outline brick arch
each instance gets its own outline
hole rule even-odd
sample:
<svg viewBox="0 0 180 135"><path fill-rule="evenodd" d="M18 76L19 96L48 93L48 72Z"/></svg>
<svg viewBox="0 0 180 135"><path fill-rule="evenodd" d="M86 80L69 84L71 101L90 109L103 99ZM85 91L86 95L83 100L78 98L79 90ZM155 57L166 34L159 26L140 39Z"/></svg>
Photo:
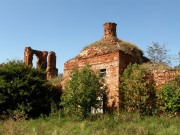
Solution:
<svg viewBox="0 0 180 135"><path fill-rule="evenodd" d="M44 70L46 70L47 74L47 79L53 78L53 77L58 75L58 69L56 67L56 57L55 52L50 52L48 57L48 53L47 51L43 51L35 50L30 47L26 47L24 51L24 61L25 65L32 67L33 67L33 56L35 55L37 59L36 60L36 67L40 68ZM48 58L48 63L47 60L47 56Z"/></svg>
<svg viewBox="0 0 180 135"><path fill-rule="evenodd" d="M25 49L24 56L24 61L27 66L31 66L32 68L33 64L32 62L33 60L33 55L35 55L37 59L36 60L36 67L38 67L42 69L46 69L47 67L47 60L48 52L46 51L42 51L34 50L30 47L26 47Z"/></svg>

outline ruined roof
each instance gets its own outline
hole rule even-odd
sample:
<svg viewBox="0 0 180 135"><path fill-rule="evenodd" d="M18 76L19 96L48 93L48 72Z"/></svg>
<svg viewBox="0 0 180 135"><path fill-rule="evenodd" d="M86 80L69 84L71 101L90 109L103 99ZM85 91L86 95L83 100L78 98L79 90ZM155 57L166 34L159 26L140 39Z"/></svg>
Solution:
<svg viewBox="0 0 180 135"><path fill-rule="evenodd" d="M110 40L102 39L100 40L95 42L85 47L84 48L77 57L80 58L87 57L91 57L95 55L100 55L108 53L115 51L119 51L120 50L126 53L127 54L131 55L135 57L136 56L142 55L143 54L141 50L135 45L129 42L123 41L118 39Z"/></svg>
<svg viewBox="0 0 180 135"><path fill-rule="evenodd" d="M84 47L82 51L79 54L79 55L72 59L78 58L81 59L81 58L85 58L92 57L97 55L101 55L109 53L116 51L123 51L123 52L132 56L135 58L143 58L143 53L137 46L132 43L118 39L116 35L116 26L117 24L109 22L104 24L104 37L102 39Z"/></svg>

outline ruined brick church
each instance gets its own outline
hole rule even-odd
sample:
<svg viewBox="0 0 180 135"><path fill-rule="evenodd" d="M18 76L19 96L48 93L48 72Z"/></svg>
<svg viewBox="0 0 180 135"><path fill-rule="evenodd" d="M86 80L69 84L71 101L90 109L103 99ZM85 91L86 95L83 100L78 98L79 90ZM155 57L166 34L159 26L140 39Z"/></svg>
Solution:
<svg viewBox="0 0 180 135"><path fill-rule="evenodd" d="M109 22L104 24L104 37L100 40L89 45L84 48L76 57L69 60L64 64L64 78L65 80L69 79L69 75L72 70L75 66L80 68L84 66L85 64L89 64L94 70L99 70L99 72L105 76L105 83L107 88L106 93L107 91L107 108L113 108L116 110L120 109L119 108L120 100L121 95L119 91L119 80L125 68L131 63L136 63L140 64L149 61L146 57L143 56L143 52L136 46L132 43L126 42L117 38L116 29L117 24Z"/></svg>
<svg viewBox="0 0 180 135"><path fill-rule="evenodd" d="M75 57L65 62L64 67L64 82L69 79L70 72L76 67L82 68L84 65L89 64L93 70L98 70L102 74L105 79L106 90L107 100L106 104L108 110L114 109L119 111L121 94L119 90L119 84L120 78L125 68L131 63L144 64L150 60L143 56L143 52L136 46L132 43L126 42L117 38L116 29L117 24L109 22L104 24L104 37L100 40L93 43L87 46ZM47 75L47 79L51 79L58 76L58 70L56 67L56 56L55 52L51 51L51 52L35 50L30 47L26 47L24 51L24 63L28 66L33 67L33 57L35 54L36 58L36 67L40 68L46 71ZM166 70L159 69L161 70L156 69L151 69L150 73L154 80L156 84L155 84L157 89L161 87L165 83L171 80L175 79L176 75L180 75L180 72L176 70ZM59 89L62 90L61 83Z"/></svg>

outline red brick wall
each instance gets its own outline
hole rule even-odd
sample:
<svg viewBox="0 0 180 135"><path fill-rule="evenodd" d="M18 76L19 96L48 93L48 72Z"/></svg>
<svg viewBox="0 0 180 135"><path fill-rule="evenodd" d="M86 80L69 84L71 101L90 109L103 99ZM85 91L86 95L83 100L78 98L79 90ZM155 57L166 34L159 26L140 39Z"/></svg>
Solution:
<svg viewBox="0 0 180 135"><path fill-rule="evenodd" d="M153 77L154 80L156 84L156 88L159 89L163 86L162 85L169 81L170 81L176 78L177 75L180 75L180 71L174 70L154 70L150 72Z"/></svg>
<svg viewBox="0 0 180 135"><path fill-rule="evenodd" d="M115 51L117 52L112 52L108 54L101 55L88 58L80 59L73 59L66 62L64 66L64 78L66 81L69 77L69 74L72 69L77 66L81 68L83 66L88 63L90 66L91 64L92 69L96 69L97 70L102 69L106 69L106 79L107 95L108 101L107 105L110 109L110 107L118 108L119 104L119 99L116 97L119 97L119 51Z"/></svg>
<svg viewBox="0 0 180 135"><path fill-rule="evenodd" d="M102 69L106 69L106 78L107 96L108 99L107 106L116 110L120 109L119 108L119 101L120 95L119 86L119 82L120 76L123 72L126 67L131 63L140 63L139 60L140 59L136 59L132 56L123 52L124 51L115 51L113 52L101 55L96 55L92 57L82 58L78 58L67 61L64 65L64 80L68 80L69 76L69 74L74 67L78 67L80 68L87 64L91 65L92 69L96 69L97 70Z"/></svg>

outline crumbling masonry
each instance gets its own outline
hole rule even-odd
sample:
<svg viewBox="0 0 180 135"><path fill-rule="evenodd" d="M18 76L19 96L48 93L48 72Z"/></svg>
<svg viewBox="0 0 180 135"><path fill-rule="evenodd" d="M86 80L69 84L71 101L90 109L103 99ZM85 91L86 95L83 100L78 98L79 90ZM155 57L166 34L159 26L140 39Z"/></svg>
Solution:
<svg viewBox="0 0 180 135"><path fill-rule="evenodd" d="M148 60L145 56L144 58L142 51L137 47L129 42L125 42L117 38L116 32L116 28L117 24L109 22L104 24L104 34L103 39L100 40L86 47L74 58L68 61L64 64L64 80L68 80L69 79L69 75L73 68L76 67L82 68L85 64L87 64L91 65L92 69L97 70L104 75L105 75L105 79L107 98L107 110L119 110L121 94L119 90L119 80L125 68L131 63L136 63L140 64L148 61Z"/></svg>
<svg viewBox="0 0 180 135"><path fill-rule="evenodd" d="M24 53L24 61L25 65L32 67L33 67L33 55L36 55L37 58L36 63L36 67L40 68L44 70L46 70L47 74L47 79L50 79L56 76L58 76L58 69L56 67L56 55L55 53L51 51L48 56L48 52L46 51L33 50L31 47L26 47ZM47 55L48 57L48 62L47 59Z"/></svg>

